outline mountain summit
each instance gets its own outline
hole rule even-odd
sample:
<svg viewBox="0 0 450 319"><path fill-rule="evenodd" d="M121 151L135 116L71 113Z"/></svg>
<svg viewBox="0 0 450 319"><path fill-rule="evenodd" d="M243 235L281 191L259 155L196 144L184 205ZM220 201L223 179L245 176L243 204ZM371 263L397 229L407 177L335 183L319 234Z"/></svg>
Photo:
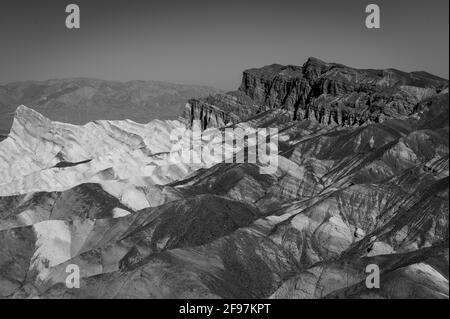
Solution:
<svg viewBox="0 0 450 319"><path fill-rule="evenodd" d="M401 118L412 114L416 105L422 101L448 88L449 81L423 72L414 72L408 73L392 69L381 70L363 69L357 69L334 63L327 63L315 58L309 58L303 66L286 66L275 64L256 69L251 69L244 71L241 85L237 91L231 92L227 95L220 94L206 99L192 99L186 113L187 118L196 119L200 113L206 118L201 119L207 127L211 119L213 127L217 122L242 120L267 110L278 108L287 110L291 119L296 120L310 119L329 125L356 126L364 124L381 122L388 118ZM220 120L220 114L223 109L223 114L227 114L227 118Z"/></svg>

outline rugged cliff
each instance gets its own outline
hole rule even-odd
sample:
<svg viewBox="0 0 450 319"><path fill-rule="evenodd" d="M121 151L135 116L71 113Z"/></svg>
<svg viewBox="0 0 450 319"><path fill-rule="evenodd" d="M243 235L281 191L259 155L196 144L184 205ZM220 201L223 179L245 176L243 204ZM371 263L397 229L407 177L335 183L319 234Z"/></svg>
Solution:
<svg viewBox="0 0 450 319"><path fill-rule="evenodd" d="M230 96L247 96L246 103L242 104L211 103L204 99L189 103L188 108L195 104L196 112L191 112L189 120L200 119L200 115L204 116L202 120L205 126L219 126L236 117L242 120L259 112L275 108L283 108L287 110L293 120L301 120L308 119L329 125L356 126L368 123L382 122L387 118L399 118L409 115L414 112L415 107L424 100L435 95L448 86L448 81L424 72L414 72L408 73L393 69L382 70L362 69L357 69L334 63L327 63L314 58L309 58L303 66L284 66L276 64L257 69L252 69L244 71L241 85L238 91L229 93ZM257 106L252 108L253 114L243 111L249 104ZM220 102L229 101L221 95Z"/></svg>
<svg viewBox="0 0 450 319"><path fill-rule="evenodd" d="M257 113L259 108L249 97L240 91L238 91L225 94L216 94L203 99L191 99L186 105L183 116L185 121L188 126L192 125L194 121L199 121L203 130L210 127L221 127L232 123L236 123Z"/></svg>

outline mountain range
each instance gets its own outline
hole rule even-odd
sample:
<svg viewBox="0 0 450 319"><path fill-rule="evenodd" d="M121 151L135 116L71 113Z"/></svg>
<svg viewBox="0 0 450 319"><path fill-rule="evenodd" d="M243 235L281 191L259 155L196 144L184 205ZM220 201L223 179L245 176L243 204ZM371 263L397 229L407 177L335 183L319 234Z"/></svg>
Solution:
<svg viewBox="0 0 450 319"><path fill-rule="evenodd" d="M12 124L15 109L20 105L26 105L53 120L75 124L84 124L96 120L116 120L129 119L141 123L146 123L154 119L176 119L183 110L187 99L197 97L205 97L211 94L220 92L219 90L205 86L183 85L163 82L149 81L139 81L121 82L84 78L18 82L0 86L0 140L8 134Z"/></svg>
<svg viewBox="0 0 450 319"><path fill-rule="evenodd" d="M235 91L188 99L181 120L154 119L146 123L137 123L125 113L126 120L93 120L81 125L53 121L39 112L47 108L17 107L8 137L0 143L0 298L399 298L449 298L449 104L448 81L424 72L408 73L396 70L363 70L309 58L303 66L274 65L244 71L241 86ZM205 135L213 130L276 128L279 151L277 171L261 175L261 163L183 163L169 160L174 151L170 136L175 129L192 130L198 119ZM68 288L66 268L76 264L81 271L80 288ZM367 268L374 264L380 269L380 287L372 289L366 285ZM79 94L68 95L63 105L77 106ZM248 149L244 135L235 135L236 144ZM121 100L105 90L103 102ZM203 146L215 145L216 141L202 141Z"/></svg>

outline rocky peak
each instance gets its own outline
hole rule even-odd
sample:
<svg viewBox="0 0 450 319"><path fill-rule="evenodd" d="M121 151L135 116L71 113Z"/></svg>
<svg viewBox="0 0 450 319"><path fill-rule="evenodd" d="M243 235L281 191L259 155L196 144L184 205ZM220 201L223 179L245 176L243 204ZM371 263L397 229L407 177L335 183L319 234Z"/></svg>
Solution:
<svg viewBox="0 0 450 319"><path fill-rule="evenodd" d="M305 77L311 80L315 80L325 72L331 67L331 65L319 59L313 57L309 57L302 67L302 72Z"/></svg>
<svg viewBox="0 0 450 319"><path fill-rule="evenodd" d="M29 108L24 105L20 105L16 110L14 114L13 124L12 125L10 135L12 136L17 135L22 136L24 131L30 132L30 134L34 134L32 133L44 130L50 126L51 122L50 120L39 113L30 108Z"/></svg>
<svg viewBox="0 0 450 319"><path fill-rule="evenodd" d="M328 63L316 58L311 57L301 66L272 64L261 68L251 69L244 71L242 81L238 91L229 94L234 95L246 95L252 102L236 103L231 108L224 103L217 105L213 103L206 103L206 99L196 101L198 115L210 114L202 119L204 127L213 126L219 126L231 118L233 122L246 119L248 115L254 115L260 112L276 108L282 108L288 111L292 120L303 120L307 119L328 125L357 126L368 123L381 122L388 118L400 118L412 114L420 102L435 95L448 86L448 80L443 79L425 72L415 72L409 73L393 69L380 70L366 69L358 69L335 63ZM221 120L220 112L226 113L227 119ZM190 112L189 122L197 117ZM249 110L244 110L248 105L252 105ZM220 101L228 100L221 97ZM187 106L192 106L191 101ZM201 111L203 105L205 111Z"/></svg>

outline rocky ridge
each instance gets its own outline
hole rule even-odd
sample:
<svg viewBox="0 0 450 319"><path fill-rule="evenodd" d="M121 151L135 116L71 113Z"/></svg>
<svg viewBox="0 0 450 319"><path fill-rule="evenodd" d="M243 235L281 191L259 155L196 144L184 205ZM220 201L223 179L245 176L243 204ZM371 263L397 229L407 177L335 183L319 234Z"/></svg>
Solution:
<svg viewBox="0 0 450 319"><path fill-rule="evenodd" d="M292 120L302 120L309 119L328 125L357 126L369 123L381 122L388 118L399 118L410 115L414 112L415 107L424 100L448 89L448 80L443 79L424 72L414 72L408 73L393 69L380 70L364 69L357 69L334 63L327 63L315 58L309 58L303 66L285 66L276 64L257 69L252 69L244 71L241 85L237 91L229 93L228 99L223 96L190 101L187 106L188 119L201 119L205 127L238 122L258 113L275 108L282 108L287 110ZM232 98L239 95L240 99Z"/></svg>
<svg viewBox="0 0 450 319"><path fill-rule="evenodd" d="M52 120L80 125L96 120L123 120L127 119L141 123L146 123L154 119L168 120L175 120L181 115L186 102L190 98L196 98L205 97L219 92L219 90L209 87L168 83L152 81L138 81L120 82L86 78L70 78L41 81L29 81L12 83L0 86L0 140L7 137L13 121L15 109L20 105L26 105Z"/></svg>

